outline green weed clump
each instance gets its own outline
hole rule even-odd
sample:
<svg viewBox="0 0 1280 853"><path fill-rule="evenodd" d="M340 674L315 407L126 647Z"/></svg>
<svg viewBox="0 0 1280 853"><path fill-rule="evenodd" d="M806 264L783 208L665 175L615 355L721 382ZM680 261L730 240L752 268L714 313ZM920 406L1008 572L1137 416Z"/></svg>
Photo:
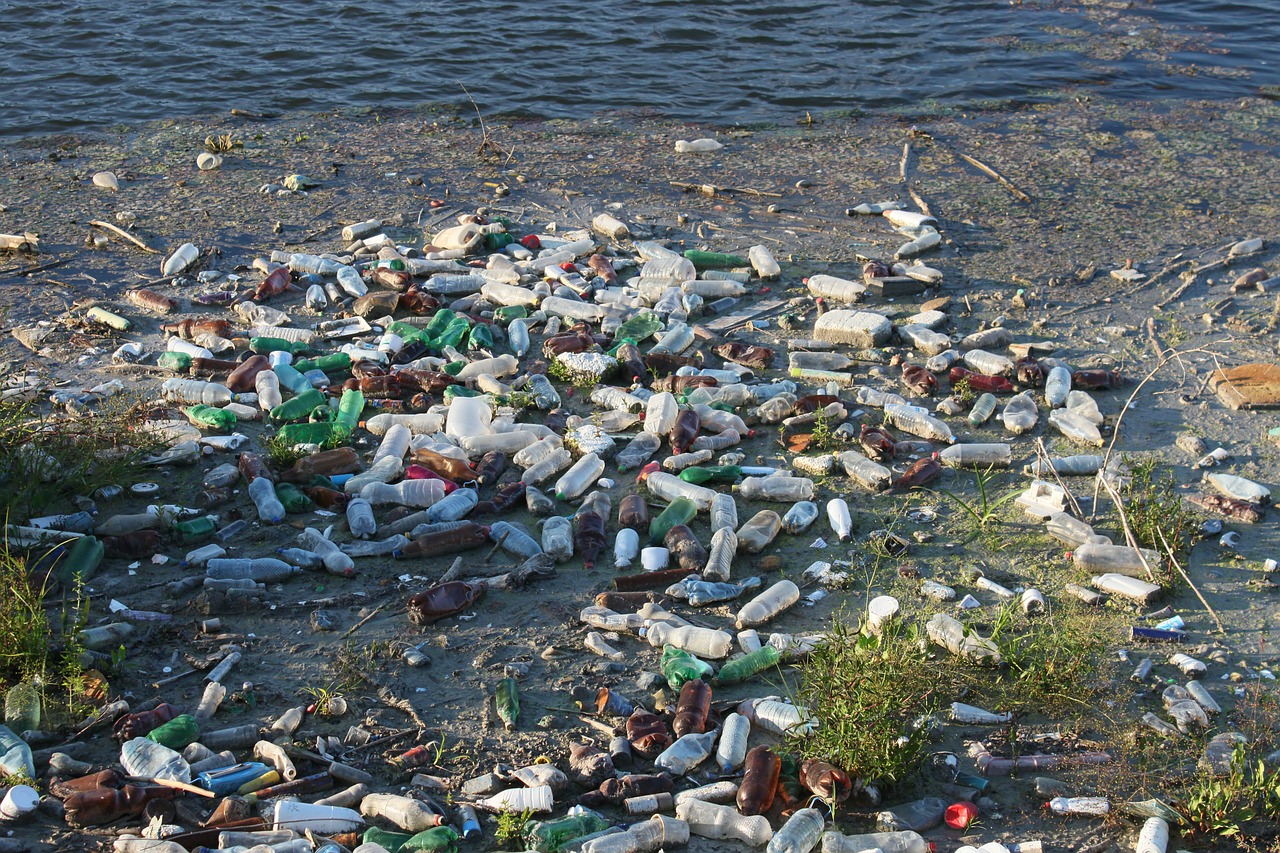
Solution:
<svg viewBox="0 0 1280 853"><path fill-rule="evenodd" d="M1125 495L1125 516L1136 540L1141 546L1152 549L1161 555L1163 565L1168 563L1165 541L1180 561L1184 561L1191 548L1199 522L1196 516L1185 508L1177 483L1170 469L1161 467L1156 459L1135 460L1125 459L1130 466L1132 479ZM1172 583L1172 574L1163 579Z"/></svg>

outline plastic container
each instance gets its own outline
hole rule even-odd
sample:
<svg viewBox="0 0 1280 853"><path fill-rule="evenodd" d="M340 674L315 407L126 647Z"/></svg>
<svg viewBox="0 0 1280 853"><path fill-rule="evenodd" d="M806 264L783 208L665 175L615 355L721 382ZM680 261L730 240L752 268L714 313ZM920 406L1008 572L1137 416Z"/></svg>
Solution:
<svg viewBox="0 0 1280 853"><path fill-rule="evenodd" d="M248 493L255 505L260 520L267 524L278 524L284 520L286 513L283 505L277 496L272 481L264 477L257 477L249 484Z"/></svg>
<svg viewBox="0 0 1280 853"><path fill-rule="evenodd" d="M644 423L644 431L657 436L666 436L674 426L679 412L679 406L675 396L669 392L660 392L653 395L646 404L646 413Z"/></svg>
<svg viewBox="0 0 1280 853"><path fill-rule="evenodd" d="M721 732L715 755L717 764L722 774L729 774L738 770L742 765L746 755L751 726L750 722L743 714L731 713L724 720L721 726Z"/></svg>
<svg viewBox="0 0 1280 853"><path fill-rule="evenodd" d="M716 736L716 731L700 733L690 733L679 738L669 747L654 759L655 766L675 776L682 776L708 758L713 753Z"/></svg>
<svg viewBox="0 0 1280 853"><path fill-rule="evenodd" d="M259 583L273 583L283 581L300 572L300 568L274 558L212 558L206 564L206 577L213 579L249 579Z"/></svg>
<svg viewBox="0 0 1280 853"><path fill-rule="evenodd" d="M359 492L359 496L372 505L397 504L404 507L421 508L430 508L446 498L446 485L441 479L407 479L395 484L376 482L367 483Z"/></svg>
<svg viewBox="0 0 1280 853"><path fill-rule="evenodd" d="M702 574L705 579L711 581L728 581L732 575L732 567L738 548L738 539L735 531L727 527L716 529L711 538L707 562L703 570Z"/></svg>
<svg viewBox="0 0 1280 853"><path fill-rule="evenodd" d="M1091 542L1086 542L1075 547L1072 553L1074 565L1093 574L1115 573L1137 578L1150 577L1149 572L1154 572L1161 564L1159 556L1156 552L1148 549L1135 549L1126 545L1099 544Z"/></svg>
<svg viewBox="0 0 1280 853"><path fill-rule="evenodd" d="M840 542L849 542L852 535L852 523L850 511L848 504L842 497L829 500L826 507L829 521L832 531Z"/></svg>
<svg viewBox="0 0 1280 853"><path fill-rule="evenodd" d="M1050 412L1048 420L1049 424L1065 437L1072 441L1089 446L1102 447L1105 442L1097 426L1078 413L1067 409L1055 409Z"/></svg>
<svg viewBox="0 0 1280 853"><path fill-rule="evenodd" d="M277 830L291 830L298 833L302 833L308 830L317 834L329 836L347 832L354 832L364 825L364 821L359 813L351 809L333 806L327 806L293 800L278 800L273 811L273 828Z"/></svg>
<svg viewBox="0 0 1280 853"><path fill-rule="evenodd" d="M822 810L810 807L796 810L787 821L773 836L768 843L765 853L809 853L817 844L825 829L826 813Z"/></svg>
<svg viewBox="0 0 1280 853"><path fill-rule="evenodd" d="M165 381L162 385L162 395L167 401L188 404L203 404L213 406L224 406L232 400L232 391L224 385L199 380L174 378ZM213 357L211 353L200 357ZM180 340L171 337L171 341Z"/></svg>
<svg viewBox="0 0 1280 853"><path fill-rule="evenodd" d="M1169 840L1169 826L1166 820L1159 817L1150 817L1144 823L1135 847L1135 853L1166 853Z"/></svg>
<svg viewBox="0 0 1280 853"><path fill-rule="evenodd" d="M377 818L388 821L406 832L417 833L441 825L444 817L423 802L412 798L390 794L368 794L359 803L359 814L366 818Z"/></svg>
<svg viewBox="0 0 1280 853"><path fill-rule="evenodd" d="M1045 380L1044 395L1047 404L1052 410L1064 406L1071 388L1071 372L1065 367L1058 365L1050 369Z"/></svg>
<svg viewBox="0 0 1280 853"><path fill-rule="evenodd" d="M646 637L651 646L657 648L667 645L675 646L700 658L715 660L727 657L734 637L729 632L689 625L675 626L665 622L655 622L647 627Z"/></svg>
<svg viewBox="0 0 1280 853"><path fill-rule="evenodd" d="M574 552L572 526L569 519L561 516L550 516L543 524L541 543L542 551L558 563L562 563L572 558Z"/></svg>
<svg viewBox="0 0 1280 853"><path fill-rule="evenodd" d="M686 799L676 806L676 816L687 823L691 834L715 840L731 840L743 842L753 847L759 847L768 843L773 834L768 819L761 815L746 817L733 807L696 799ZM920 850L908 853L927 853L927 847ZM856 853L863 853L861 848Z"/></svg>
<svg viewBox="0 0 1280 853"><path fill-rule="evenodd" d="M750 500L760 500L785 502L808 501L812 499L814 492L814 485L811 479L779 475L765 477L747 477L737 487L737 491L741 496Z"/></svg>
<svg viewBox="0 0 1280 853"><path fill-rule="evenodd" d="M1104 816L1110 813L1110 803L1105 797L1055 797L1049 801L1049 808L1057 815L1073 815Z"/></svg>
<svg viewBox="0 0 1280 853"><path fill-rule="evenodd" d="M587 491L604 472L605 462L594 452L583 455L555 484L555 492L557 500L566 501L573 500Z"/></svg>
<svg viewBox="0 0 1280 853"><path fill-rule="evenodd" d="M893 403L884 405L885 420L898 429L928 440L950 444L955 440L949 427L943 422L926 414L922 414L913 407Z"/></svg>
<svg viewBox="0 0 1280 853"><path fill-rule="evenodd" d="M822 836L822 853L865 853L865 851L879 850L883 853L931 853L932 845L924 840L919 833L912 831L871 833L856 835L846 835L830 830Z"/></svg>
<svg viewBox="0 0 1280 853"><path fill-rule="evenodd" d="M148 779L167 779L188 783L192 781L190 766L178 752L141 736L125 742L122 747L120 761L128 775Z"/></svg>
<svg viewBox="0 0 1280 853"><path fill-rule="evenodd" d="M793 535L797 535L806 531L818 519L819 511L816 503L808 500L803 500L795 503L783 517L783 526L786 532Z"/></svg>
<svg viewBox="0 0 1280 853"><path fill-rule="evenodd" d="M370 502L362 497L356 497L349 500L345 509L349 530L352 536L358 539L367 539L376 533L377 526Z"/></svg>
<svg viewBox="0 0 1280 853"><path fill-rule="evenodd" d="M759 553L773 541L781 530L783 525L781 517L772 510L762 510L747 520L736 533L738 550L745 553Z"/></svg>
<svg viewBox="0 0 1280 853"><path fill-rule="evenodd" d="M991 468L1008 468L1012 463L1012 449L1007 443L977 443L975 444L954 444L939 452L938 457L943 464L950 467Z"/></svg>
<svg viewBox="0 0 1280 853"><path fill-rule="evenodd" d="M30 779L36 779L36 774L32 753L29 745L10 729L4 726L0 726L0 770L6 775L23 776Z"/></svg>
<svg viewBox="0 0 1280 853"><path fill-rule="evenodd" d="M962 360L966 367L977 373L993 376L1008 376L1012 374L1014 369L1014 362L1007 357L980 349L971 349L963 354Z"/></svg>
<svg viewBox="0 0 1280 853"><path fill-rule="evenodd" d="M926 624L926 631L930 640L954 654L994 666L999 666L1002 661L1002 656L998 649L991 641L967 632L963 624L946 614L935 614Z"/></svg>
<svg viewBox="0 0 1280 853"><path fill-rule="evenodd" d="M1007 430L1016 434L1023 434L1034 429L1038 421L1039 415L1037 406L1030 392L1026 391L1010 398L1001 414L1001 420Z"/></svg>
<svg viewBox="0 0 1280 853"><path fill-rule="evenodd" d="M736 617L736 628L741 629L761 625L766 623L798 602L800 595L799 589L794 582L785 579L777 582L741 608Z"/></svg>

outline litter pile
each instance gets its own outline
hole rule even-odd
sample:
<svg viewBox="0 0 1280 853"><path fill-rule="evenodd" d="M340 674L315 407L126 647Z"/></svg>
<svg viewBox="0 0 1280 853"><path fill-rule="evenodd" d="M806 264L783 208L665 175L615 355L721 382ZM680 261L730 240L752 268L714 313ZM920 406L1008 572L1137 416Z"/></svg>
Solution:
<svg viewBox="0 0 1280 853"><path fill-rule="evenodd" d="M945 274L910 259L941 244L934 218L883 204L853 210L883 217L907 238L893 265L870 258L853 279L815 273L787 300L781 267L763 244L742 255L664 247L608 213L570 234L522 234L516 222L479 212L431 235L421 250L397 244L374 219L344 228L345 251L330 256L277 252L230 276L201 266L209 260L189 243L166 259L159 283L126 293L127 309L93 306L84 319L128 334L160 314L163 351L144 338L119 345L111 359L142 388L166 371L140 432L164 444L142 463L161 472L206 465L198 492L129 513L107 511L120 492L144 504L162 488L144 481L94 495L79 512L8 527L10 546L54 547L36 565L51 584L76 585L117 560L153 558L175 541L193 545L166 591L177 606L195 593L204 615L224 615L271 600L274 586L310 572L350 579L391 566L436 579L406 600L407 622L419 627L482 608L486 593L518 590L579 562L593 582L616 568L609 590L579 611L583 646L622 673L635 664L662 672L641 684L678 695L664 715L612 687L579 688L572 697L609 741L464 780L411 772L433 762L427 744L397 752L403 733L301 746L292 739L309 709L291 708L266 725L215 723L246 645L228 643L204 662L206 687L198 707L107 705L58 746L35 752L9 729L39 731L42 713L29 684L10 689L0 762L8 772L47 780L48 798L23 785L8 789L5 817L58 816L77 829L143 819L145 832L116 839L115 850L376 851L486 849L478 811L534 815L520 837L532 850L628 853L674 847L699 837L792 851L925 853L925 834L943 825L959 830L997 805L984 794L993 776L1110 760L1105 751L1002 757L981 737L971 741L969 773L954 754L939 757L947 792L878 812L878 833L844 835L828 823L837 803L879 808L878 780L854 778L821 757L791 758L817 723L810 710L777 696L733 692L812 653L822 634L768 632L793 607L844 593L852 561L820 558L807 567L755 563L784 577L743 576L742 567L786 537L821 531L845 550L908 551L913 542L887 529L856 535L858 503L937 482L947 468L1002 469L1024 460L1032 482L1017 503L1068 549L1082 583L1061 591L1093 605L1108 595L1146 605L1162 595L1161 554L1101 536L1077 515L1062 478L1092 477L1118 499L1130 473L1104 437L1121 373L1073 366L996 324L964 336L949 334L951 299L939 295L907 315L890 302L945 286ZM1052 605L1053 594L973 573L963 595L938 573L921 579L909 618L895 596L870 599L860 630L872 638L917 620L935 647L972 663L999 667L1002 648L961 620L967 611L1011 600L1031 619ZM1142 722L1169 738L1209 728L1220 707L1192 655L1138 663L1144 681L1155 667L1193 679L1164 691L1168 722L1150 712ZM1212 473L1199 506L1237 520L1262 519L1270 492L1243 477ZM174 616L120 606L109 621L80 632L88 666L129 642L138 625ZM51 398L72 417L91 417L97 402L132 387L118 379ZM523 726L518 665L495 688L496 714L509 731ZM118 767L86 762L81 737L110 724L119 743ZM1010 716L955 702L950 721L967 727L1002 726ZM1041 421L1087 454L1051 457L1031 441ZM1152 628L1134 627L1134 641L1182 641L1184 624L1171 614ZM1151 815L1138 849L1163 851L1172 812ZM1098 814L1098 802L1058 796L1054 812ZM1232 734L1210 744L1215 769L1230 771ZM982 853L1030 853L1040 845L988 842ZM50 330L32 326L14 334L38 352ZM482 549L518 560L516 568L490 572ZM405 667L431 664L422 646L405 644ZM33 397L44 389L32 376L8 390ZM776 441L790 451L784 465L764 464ZM697 609L734 602L730 621ZM393 757L370 773L377 746Z"/></svg>

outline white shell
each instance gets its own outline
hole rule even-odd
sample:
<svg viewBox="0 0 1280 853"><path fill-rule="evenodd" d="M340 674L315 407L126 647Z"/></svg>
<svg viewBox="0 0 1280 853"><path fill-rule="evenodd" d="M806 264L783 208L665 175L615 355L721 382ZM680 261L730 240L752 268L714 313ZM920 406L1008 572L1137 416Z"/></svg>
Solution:
<svg viewBox="0 0 1280 853"><path fill-rule="evenodd" d="M95 186L113 190L119 190L119 181L117 177L114 173L107 171L95 173L92 179Z"/></svg>
<svg viewBox="0 0 1280 853"><path fill-rule="evenodd" d="M201 152L196 159L196 164L197 168L203 171L209 171L219 169L224 159L219 155L207 152Z"/></svg>

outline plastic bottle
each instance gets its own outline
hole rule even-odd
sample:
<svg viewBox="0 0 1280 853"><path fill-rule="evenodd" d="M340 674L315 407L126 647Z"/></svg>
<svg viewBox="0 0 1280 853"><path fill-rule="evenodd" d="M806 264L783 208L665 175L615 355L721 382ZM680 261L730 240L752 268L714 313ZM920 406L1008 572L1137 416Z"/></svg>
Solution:
<svg viewBox="0 0 1280 853"><path fill-rule="evenodd" d="M781 760L768 746L760 745L749 750L744 761L744 775L736 797L739 813L750 816L763 814L772 808L781 768Z"/></svg>
<svg viewBox="0 0 1280 853"><path fill-rule="evenodd" d="M1204 480L1215 489L1228 497L1252 503L1259 503L1266 504L1270 502L1271 496L1269 489L1249 479L1235 475L1220 473L1211 473L1204 476Z"/></svg>
<svg viewBox="0 0 1280 853"><path fill-rule="evenodd" d="M358 539L367 539L376 533L377 527L370 502L362 497L357 497L349 500L346 507L346 516L351 535Z"/></svg>
<svg viewBox="0 0 1280 853"><path fill-rule="evenodd" d="M41 695L37 686L28 680L16 684L7 690L4 697L4 725L12 730L23 731L37 730L40 728L41 715Z"/></svg>
<svg viewBox="0 0 1280 853"><path fill-rule="evenodd" d="M1014 367L1013 361L1005 356L979 349L971 349L963 354L962 359L966 367L978 373L991 376L1008 376L1012 374Z"/></svg>
<svg viewBox="0 0 1280 853"><path fill-rule="evenodd" d="M701 733L691 733L678 738L671 746L654 759L654 765L676 776L681 776L698 765L712 754L716 737L716 731Z"/></svg>
<svg viewBox="0 0 1280 853"><path fill-rule="evenodd" d="M943 800L935 797L927 797L882 811L877 814L877 823L883 830L896 832L905 831L924 832L941 824L948 804Z"/></svg>
<svg viewBox="0 0 1280 853"><path fill-rule="evenodd" d="M381 818L410 833L417 833L441 825L444 817L433 810L424 802L407 797L390 794L368 794L361 801L359 807L360 814L367 818Z"/></svg>
<svg viewBox="0 0 1280 853"><path fill-rule="evenodd" d="M1029 391L1025 391L1009 399L1001 415L1001 419L1006 429L1016 434L1023 434L1033 429L1038 421L1039 415L1034 399Z"/></svg>
<svg viewBox="0 0 1280 853"><path fill-rule="evenodd" d="M710 839L741 841L752 847L764 846L772 837L772 829L767 818L761 815L747 816L740 814L736 808L696 799L686 799L676 806L677 817L687 822L691 834ZM918 852L927 853L927 847Z"/></svg>
<svg viewBox="0 0 1280 853"><path fill-rule="evenodd" d="M276 524L282 522L286 515L283 505L276 495L273 482L265 477L257 477L249 485L248 492L255 505L260 520L267 524Z"/></svg>
<svg viewBox="0 0 1280 853"><path fill-rule="evenodd" d="M1097 426L1076 412L1066 409L1055 409L1050 412L1048 420L1049 424L1059 431L1065 437L1075 442L1091 446L1101 447L1105 442Z"/></svg>
<svg viewBox="0 0 1280 853"><path fill-rule="evenodd" d="M558 480L555 486L556 499L563 501L573 500L585 492L603 474L605 465L603 460L593 452L584 455Z"/></svg>
<svg viewBox="0 0 1280 853"><path fill-rule="evenodd" d="M162 395L167 401L190 404L203 404L213 406L223 406L231 401L232 391L224 385L198 380L174 378L165 381L162 385Z"/></svg>
<svg viewBox="0 0 1280 853"><path fill-rule="evenodd" d="M725 664L720 670L713 682L718 685L730 685L740 683L776 665L781 660L781 652L773 646L764 646L758 649Z"/></svg>
<svg viewBox="0 0 1280 853"><path fill-rule="evenodd" d="M0 726L0 769L5 775L22 776L31 779L37 778L32 752L28 744L6 726Z"/></svg>
<svg viewBox="0 0 1280 853"><path fill-rule="evenodd" d="M1160 566L1161 562L1158 553L1148 549L1135 549L1126 545L1111 545L1086 542L1074 548L1072 556L1074 565L1095 574L1115 573L1143 579Z"/></svg>
<svg viewBox="0 0 1280 853"><path fill-rule="evenodd" d="M912 831L871 833L856 835L846 835L833 831L827 831L822 838L822 853L860 853L877 849L885 853L931 853L932 845L924 840L918 833Z"/></svg>
<svg viewBox="0 0 1280 853"><path fill-rule="evenodd" d="M862 301L867 289L865 284L824 274L816 274L808 277L805 281L809 291L813 296L832 300L843 303L854 303Z"/></svg>
<svg viewBox="0 0 1280 853"><path fill-rule="evenodd" d="M846 542L850 541L852 533L852 523L850 511L848 504L843 498L835 498L828 502L826 507L829 522L839 541Z"/></svg>
<svg viewBox="0 0 1280 853"><path fill-rule="evenodd" d="M1050 370L1046 377L1044 389L1044 394L1047 405L1053 410L1064 405L1071 389L1071 373L1065 366L1057 365Z"/></svg>
<svg viewBox="0 0 1280 853"><path fill-rule="evenodd" d="M738 546L738 550L747 553L759 553L773 541L781 530L783 525L781 517L772 510L762 510L746 521L736 533Z"/></svg>
<svg viewBox="0 0 1280 853"><path fill-rule="evenodd" d="M677 647L701 658L715 660L727 657L733 638L728 632L689 625L673 626L665 622L655 622L647 627L646 638L654 648L670 645Z"/></svg>
<svg viewBox="0 0 1280 853"><path fill-rule="evenodd" d="M766 849L766 853L809 853L817 844L825 829L827 813L819 808L808 807L795 811L787 821L771 838Z"/></svg>
<svg viewBox="0 0 1280 853"><path fill-rule="evenodd" d="M991 641L966 632L964 625L957 620L945 614L935 614L926 625L926 632L931 641L945 648L952 653L982 663L999 666L1002 660L999 650Z"/></svg>
<svg viewBox="0 0 1280 853"><path fill-rule="evenodd" d="M213 558L206 563L206 576L213 579L250 579L260 583L273 583L283 581L301 570L281 560L270 558L249 559L245 558Z"/></svg>
<svg viewBox="0 0 1280 853"><path fill-rule="evenodd" d="M723 529L735 531L739 525L736 501L730 493L717 493L713 499L710 508L712 534Z"/></svg>
<svg viewBox="0 0 1280 853"><path fill-rule="evenodd" d="M628 569L639 554L639 534L631 528L622 528L616 536L614 547L614 560L615 568L619 570Z"/></svg>
<svg viewBox="0 0 1280 853"><path fill-rule="evenodd" d="M814 493L814 485L811 479L779 475L765 477L747 477L737 487L738 493L747 499L779 501L810 501Z"/></svg>
<svg viewBox="0 0 1280 853"><path fill-rule="evenodd" d="M818 517L819 511L815 502L804 500L794 504L783 517L783 525L786 532L795 535L802 533L808 529Z"/></svg>
<svg viewBox="0 0 1280 853"><path fill-rule="evenodd" d="M727 527L716 529L711 538L707 562L702 573L705 579L713 581L728 581L732 574L732 567L738 547L738 539L735 531Z"/></svg>
<svg viewBox="0 0 1280 853"><path fill-rule="evenodd" d="M1101 816L1107 815L1110 811L1110 803L1106 798L1098 797L1055 797L1049 801L1049 807L1055 814L1064 815L1078 815Z"/></svg>
<svg viewBox="0 0 1280 853"><path fill-rule="evenodd" d="M769 621L798 602L800 595L799 589L794 582L785 579L777 582L741 608L736 616L736 627L740 629L761 625Z"/></svg>
<svg viewBox="0 0 1280 853"><path fill-rule="evenodd" d="M554 820L530 822L525 826L524 835L531 849L544 853L557 853L570 842L588 835L596 834L610 827L612 823L596 812L579 807L582 813L569 815Z"/></svg>
<svg viewBox="0 0 1280 853"><path fill-rule="evenodd" d="M751 724L747 718L737 713L731 713L723 720L719 742L716 752L716 762L722 774L731 774L741 767L745 759Z"/></svg>
<svg viewBox="0 0 1280 853"><path fill-rule="evenodd" d="M1116 573L1108 573L1093 577L1091 582L1094 587L1105 592L1132 599L1144 604L1149 602L1159 596L1163 591L1159 585L1148 582L1136 577L1132 577Z"/></svg>
<svg viewBox="0 0 1280 853"><path fill-rule="evenodd" d="M573 458L567 449L560 447L555 449L545 458L526 468L521 477L521 481L531 485L535 485L544 481L550 477L570 466Z"/></svg>
<svg viewBox="0 0 1280 853"><path fill-rule="evenodd" d="M1012 449L1007 443L977 443L973 444L953 444L939 452L938 457L941 462L949 467L1006 468L1012 464Z"/></svg>
<svg viewBox="0 0 1280 853"><path fill-rule="evenodd" d="M668 434L674 425L679 412L679 407L675 396L669 392L660 392L650 397L646 405L646 414L644 424L644 431L660 437Z"/></svg>
<svg viewBox="0 0 1280 853"><path fill-rule="evenodd" d="M648 532L650 543L655 545L663 543L670 530L679 525L685 525L695 517L698 508L692 499L681 497L677 497L650 523Z"/></svg>
<svg viewBox="0 0 1280 853"><path fill-rule="evenodd" d="M407 479L395 484L379 482L368 482L359 492L360 497L372 505L397 504L401 506L417 508L430 508L445 499L446 487L443 481L436 479Z"/></svg>
<svg viewBox="0 0 1280 853"><path fill-rule="evenodd" d="M888 422L899 429L930 441L942 442L950 444L955 440L949 427L943 422L926 414L922 414L913 407L899 404L886 404L884 407L885 417Z"/></svg>
<svg viewBox="0 0 1280 853"><path fill-rule="evenodd" d="M148 779L168 779L187 783L191 782L190 767L180 754L172 749L141 736L125 742L122 747L120 760L128 775Z"/></svg>
<svg viewBox="0 0 1280 853"><path fill-rule="evenodd" d="M561 516L551 516L543 523L542 540L541 544L543 552L550 556L558 563L562 563L573 557L573 540L571 523L569 519Z"/></svg>
<svg viewBox="0 0 1280 853"><path fill-rule="evenodd" d="M553 793L550 785L538 785L538 786L505 790L480 801L483 804L493 810L519 813L527 810L536 813L550 813L553 808Z"/></svg>

